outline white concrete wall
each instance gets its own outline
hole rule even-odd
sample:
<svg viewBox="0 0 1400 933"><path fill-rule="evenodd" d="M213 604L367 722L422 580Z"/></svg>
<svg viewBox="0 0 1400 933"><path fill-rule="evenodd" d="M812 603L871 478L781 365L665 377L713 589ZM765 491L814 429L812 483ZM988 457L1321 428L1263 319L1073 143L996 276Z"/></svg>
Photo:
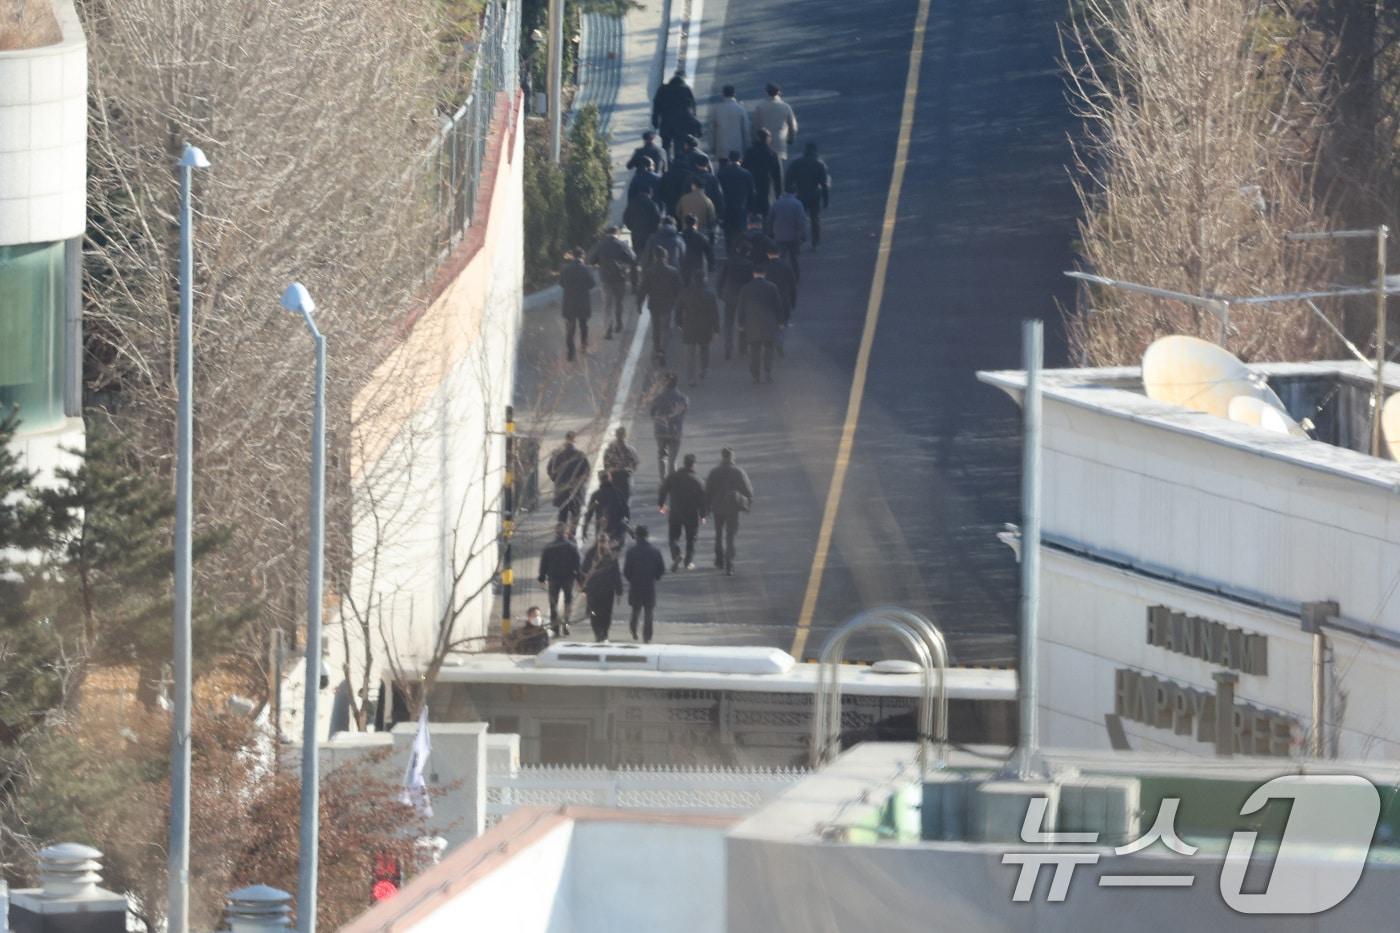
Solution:
<svg viewBox="0 0 1400 933"><path fill-rule="evenodd" d="M85 231L86 187L87 76L86 41L71 0L57 0L53 8L63 36L59 43L35 48L0 51L0 245L54 242L80 235Z"/></svg>
<svg viewBox="0 0 1400 933"><path fill-rule="evenodd" d="M1138 574L1047 549L1043 558L1041 679L1042 741L1056 747L1108 747L1104 715L1114 711L1114 670L1133 667L1213 694L1212 672L1225 668L1146 644L1146 607L1162 605L1269 637L1269 674L1240 674L1236 700L1292 715L1300 723L1299 739L1311 729L1311 639L1301 631L1295 608L1304 601L1336 600L1344 618L1400 632L1400 497L1377 486L1046 398L1043 533L1145 571ZM1333 632L1334 665L1330 703L1339 754L1355 759L1400 757L1400 696L1391 689L1400 671L1400 651ZM1123 721L1132 748L1213 755L1213 747L1164 729ZM1213 597L1202 589L1224 592L1236 598Z"/></svg>

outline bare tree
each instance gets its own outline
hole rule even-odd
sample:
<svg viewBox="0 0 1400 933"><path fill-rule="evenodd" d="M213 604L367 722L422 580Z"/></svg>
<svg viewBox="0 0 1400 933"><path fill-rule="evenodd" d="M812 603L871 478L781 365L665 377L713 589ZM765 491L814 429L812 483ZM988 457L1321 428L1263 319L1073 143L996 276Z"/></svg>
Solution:
<svg viewBox="0 0 1400 933"><path fill-rule="evenodd" d="M1076 145L1076 185L1085 212L1079 228L1082 259L1099 274L1197 294L1267 294L1326 284L1336 256L1318 245L1287 242L1285 232L1324 226L1325 216L1315 199L1312 169L1320 133L1321 92L1295 64L1297 50L1276 9L1245 0L1086 0L1063 41L1072 99L1086 131ZM1084 363L1135 363L1153 338L1174 332L1215 338L1217 321L1201 309L1101 288L1085 288L1067 324L1073 353ZM1312 359L1331 350L1332 340L1324 325L1301 305L1273 305L1236 313L1229 347L1246 358Z"/></svg>
<svg viewBox="0 0 1400 933"><path fill-rule="evenodd" d="M279 290L292 279L304 281L316 298L329 346L331 515L348 512L347 451L354 428L350 399L393 342L433 261L433 197L425 154L438 128L440 6L432 0L374 3L328 0L309 5L252 0L79 0L91 42L90 227L87 249L90 385L111 401L117 426L149 471L169 474L173 458L178 256L176 157L185 140L202 146L214 165L196 177L196 497L200 513L234 529L234 540L208 568L200 592L237 591L263 604L266 620L290 628L300 611L311 380L310 347L301 324L276 308ZM343 521L329 522L331 580L344 574Z"/></svg>

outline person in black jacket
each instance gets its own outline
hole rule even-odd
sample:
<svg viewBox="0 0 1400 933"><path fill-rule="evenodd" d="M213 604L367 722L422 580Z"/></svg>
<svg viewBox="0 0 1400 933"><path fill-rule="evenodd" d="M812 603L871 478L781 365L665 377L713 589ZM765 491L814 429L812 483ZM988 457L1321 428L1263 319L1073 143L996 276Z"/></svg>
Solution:
<svg viewBox="0 0 1400 933"><path fill-rule="evenodd" d="M820 217L822 210L829 206L830 178L826 164L818 156L818 146L814 143L807 143L802 157L789 163L786 170L786 190L795 193L806 210L811 230L811 247L815 249L819 244L821 237Z"/></svg>
<svg viewBox="0 0 1400 933"><path fill-rule="evenodd" d="M575 432L568 432L562 445L552 453L546 464L546 473L554 485L553 505L559 509L557 521L566 524L571 531L577 523L580 516L591 466L587 456L575 446Z"/></svg>
<svg viewBox="0 0 1400 933"><path fill-rule="evenodd" d="M686 349L686 376L689 386L695 386L707 376L710 356L710 343L719 330L720 322L717 296L707 281L701 278L682 290L678 304L681 321L682 339Z"/></svg>
<svg viewBox="0 0 1400 933"><path fill-rule="evenodd" d="M742 288L752 280L754 264L746 248L736 248L735 252L726 259L723 265L720 277L720 293L724 302L723 336L724 350L724 357L727 361L732 358L738 321L739 295ZM747 352L747 342L741 331L738 336L741 354ZM741 245L747 241L740 240Z"/></svg>
<svg viewBox="0 0 1400 933"><path fill-rule="evenodd" d="M776 344L787 316L786 302L778 286L766 278L766 263L755 267L753 279L739 291L739 316L749 344L750 369L754 384L772 381L772 366Z"/></svg>
<svg viewBox="0 0 1400 933"><path fill-rule="evenodd" d="M643 273L641 283L637 293L638 311L645 302L650 314L654 358L658 366L665 366L667 344L669 339L672 315L682 287L680 272L669 262L666 249L662 246L655 246L650 255L650 261ZM684 255L683 247L679 254Z"/></svg>
<svg viewBox="0 0 1400 933"><path fill-rule="evenodd" d="M566 324L566 343L567 359L571 362L576 360L575 335L577 330L580 349L586 354L588 349L588 321L591 315L591 290L597 286L593 273L584 262L586 252L580 247L565 253L565 264L557 275L562 291L561 312Z"/></svg>
<svg viewBox="0 0 1400 933"><path fill-rule="evenodd" d="M584 515L582 537L586 541L591 526L596 524L597 535L621 542L627 534L627 524L630 517L630 505L619 489L613 484L610 474L605 470L598 473L599 485L590 498Z"/></svg>
<svg viewBox="0 0 1400 933"><path fill-rule="evenodd" d="M687 570L694 569L693 559L695 542L700 524L704 521L707 511L707 502L705 489L695 472L695 454L686 454L681 468L673 472L662 485L659 492L658 505L662 513L668 514L668 541L672 560L671 571L676 572L682 564L682 553L679 542L683 531L685 538L684 565Z"/></svg>
<svg viewBox="0 0 1400 933"><path fill-rule="evenodd" d="M627 441L626 427L619 426L615 431L614 440L608 444L603 453L603 467L611 477L613 484L630 504L631 476L639 465L639 457L635 449Z"/></svg>
<svg viewBox="0 0 1400 933"><path fill-rule="evenodd" d="M619 238L619 228L610 225L588 253L588 263L598 268L606 304L604 309L607 327L604 339L611 339L614 333L622 334L623 328L623 307L627 280L636 262L636 256L631 248Z"/></svg>
<svg viewBox="0 0 1400 933"><path fill-rule="evenodd" d="M634 254L640 257L645 256L645 247L649 239L659 228L662 217L661 205L644 191L629 201L623 215L623 222L630 234Z"/></svg>
<svg viewBox="0 0 1400 933"><path fill-rule="evenodd" d="M569 535L568 526L562 522L556 525L554 540L542 550L539 561L538 583L547 586L552 634L557 636L570 634L569 625L574 588L581 570L581 558L577 548ZM563 607L562 618L559 610L561 596Z"/></svg>
<svg viewBox="0 0 1400 933"><path fill-rule="evenodd" d="M654 96L650 124L660 132L661 147L667 155L674 154L674 142L690 133L699 122L695 115L696 104L693 92L685 80L684 69L678 68L672 78L658 89Z"/></svg>
<svg viewBox="0 0 1400 933"><path fill-rule="evenodd" d="M659 198L662 175L653 169L651 161L647 159L636 171L629 181L627 192L626 203L629 204L638 196L641 191L648 191L654 199Z"/></svg>
<svg viewBox="0 0 1400 933"><path fill-rule="evenodd" d="M746 472L735 464L732 449L725 447L721 452L721 463L712 470L706 480L705 489L708 512L714 517L715 547L715 566L725 570L726 575L734 575L735 546L740 514L750 510L753 498L753 490Z"/></svg>
<svg viewBox="0 0 1400 933"><path fill-rule="evenodd" d="M782 163L771 144L772 136L768 129L761 129L755 132L755 142L743 156L743 162L753 178L755 189L750 205L750 210L755 213L766 215L771 199L782 192Z"/></svg>
<svg viewBox="0 0 1400 933"><path fill-rule="evenodd" d="M714 252L709 238L699 230L697 217L693 214L687 214L683 220L682 238L685 245L685 249L679 270L682 283L688 285L695 282L703 282L714 264Z"/></svg>
<svg viewBox="0 0 1400 933"><path fill-rule="evenodd" d="M650 168L657 173L664 171L666 164L666 156L662 149L655 143L656 135L651 129L642 133L642 145L635 149L625 167L630 170L639 170L645 162L650 161Z"/></svg>
<svg viewBox="0 0 1400 933"><path fill-rule="evenodd" d="M731 151L726 158L721 160L716 176L722 189L725 207L721 223L724 234L726 254L732 255L737 245L737 241L745 229L755 188L755 183L752 175L743 165L739 151Z"/></svg>
<svg viewBox="0 0 1400 933"><path fill-rule="evenodd" d="M580 575L581 587L586 597L587 609L595 640L599 642L607 641L611 625L615 600L623 594L623 581L612 541L606 536L600 536L595 546L584 559Z"/></svg>
<svg viewBox="0 0 1400 933"><path fill-rule="evenodd" d="M639 617L644 616L643 639L647 644L652 641L656 598L656 585L665 573L665 564L660 552L649 541L649 532L647 526L639 525L635 530L636 541L627 551L624 562L623 575L627 581L629 604L631 608L630 628L633 641L637 640Z"/></svg>

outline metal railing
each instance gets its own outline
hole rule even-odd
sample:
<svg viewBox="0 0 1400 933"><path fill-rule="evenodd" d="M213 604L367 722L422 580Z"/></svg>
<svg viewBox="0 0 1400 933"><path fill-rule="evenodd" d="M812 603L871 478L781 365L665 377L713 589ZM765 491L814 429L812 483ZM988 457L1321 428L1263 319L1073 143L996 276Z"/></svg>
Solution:
<svg viewBox="0 0 1400 933"><path fill-rule="evenodd" d="M520 15L519 0L491 0L485 6L475 47L468 50L473 59L469 91L465 102L449 117L444 117L442 127L428 154L430 170L435 171L438 226L435 233L435 246L439 255L451 249L472 222L497 94L502 90L513 93L518 86Z"/></svg>

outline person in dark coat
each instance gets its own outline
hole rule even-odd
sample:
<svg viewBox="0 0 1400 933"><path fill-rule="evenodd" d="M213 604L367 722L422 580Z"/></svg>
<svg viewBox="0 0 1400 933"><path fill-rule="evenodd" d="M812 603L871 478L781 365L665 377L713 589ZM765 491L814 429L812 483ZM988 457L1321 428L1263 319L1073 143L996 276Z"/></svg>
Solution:
<svg viewBox="0 0 1400 933"><path fill-rule="evenodd" d="M668 263L673 267L679 269L684 255L685 247L684 242L678 231L674 220L669 217L663 217L660 225L648 240L643 255L649 257L654 256L656 248L662 248L666 252Z"/></svg>
<svg viewBox="0 0 1400 933"><path fill-rule="evenodd" d="M724 359L732 359L738 322L739 296L741 289L752 280L754 265L747 248L739 248L723 262L720 278L720 293L724 302L723 336L724 350ZM747 344L741 331L738 335L741 352L746 352Z"/></svg>
<svg viewBox="0 0 1400 933"><path fill-rule="evenodd" d="M679 151L673 161L674 165L692 174L699 171L701 164L709 162L709 155L701 147L697 137L689 134L682 138L678 145Z"/></svg>
<svg viewBox="0 0 1400 933"><path fill-rule="evenodd" d="M631 476L639 465L639 457L635 449L627 441L626 428L620 426L616 429L614 440L608 444L603 453L603 468L609 473L613 484L630 504L630 484Z"/></svg>
<svg viewBox="0 0 1400 933"><path fill-rule="evenodd" d="M658 245L651 250L649 263L643 272L641 283L637 292L638 311L644 302L649 310L652 330L653 355L658 365L665 365L667 345L669 340L672 316L682 288L682 280L678 269L670 263L666 248Z"/></svg>
<svg viewBox="0 0 1400 933"><path fill-rule="evenodd" d="M628 584L628 598L631 609L630 628L633 641L637 640L639 617L644 616L643 641L650 644L653 636L654 614L656 602L656 584L665 575L665 564L661 554L649 541L649 532L647 526L639 525L635 530L635 543L628 549L624 562L623 575Z"/></svg>
<svg viewBox="0 0 1400 933"><path fill-rule="evenodd" d="M604 470L598 472L599 486L590 497L584 514L582 537L586 541L591 526L596 524L597 535L621 542L627 534L627 526L630 515L630 506L627 500L613 483L608 472Z"/></svg>
<svg viewBox="0 0 1400 933"><path fill-rule="evenodd" d="M800 283L800 255L802 243L808 239L808 219L805 208L795 194L787 191L770 206L767 218L768 228L781 254L789 263L796 278Z"/></svg>
<svg viewBox="0 0 1400 933"><path fill-rule="evenodd" d="M772 382L772 366L776 343L787 315L785 302L777 285L766 279L766 263L755 267L753 279L739 291L739 315L749 342L750 370L754 383Z"/></svg>
<svg viewBox="0 0 1400 933"><path fill-rule="evenodd" d="M782 192L782 166L781 161L771 144L772 136L768 130L757 130L753 145L744 153L743 162L754 180L755 189L750 208L753 213L766 214L771 199Z"/></svg>
<svg viewBox="0 0 1400 933"><path fill-rule="evenodd" d="M676 459L682 439L685 415L688 410L689 400L678 388L678 378L675 373L666 373L664 380L664 388L651 403L649 413L652 419L658 451L660 478L662 482L674 471Z"/></svg>
<svg viewBox="0 0 1400 933"><path fill-rule="evenodd" d="M653 199L659 198L662 175L653 169L651 161L647 159L636 171L629 181L626 203L630 204L643 190L649 192Z"/></svg>
<svg viewBox="0 0 1400 933"><path fill-rule="evenodd" d="M677 69L672 78L658 89L653 98L651 125L659 131L661 139L661 147L668 155L673 154L675 141L692 132L699 124L696 114L696 104L693 92L685 79L684 69Z"/></svg>
<svg viewBox="0 0 1400 933"><path fill-rule="evenodd" d="M714 171L713 163L707 158L699 162L693 178L698 179L706 196L710 199L715 211L715 220L706 231L712 242L715 238L715 229L727 210L727 204L722 186Z"/></svg>
<svg viewBox="0 0 1400 933"><path fill-rule="evenodd" d="M538 583L547 586L550 615L551 631L555 636L568 635L574 589L581 570L581 558L577 548L569 535L568 525L561 522L555 527L555 538L542 550L539 560ZM562 617L559 610L561 598L563 606Z"/></svg>
<svg viewBox="0 0 1400 933"><path fill-rule="evenodd" d="M571 362L576 359L575 340L576 331L579 339L579 348L586 354L588 347L588 322L591 315L591 290L597 286L593 273L584 262L585 252L581 247L565 253L565 263L557 277L562 290L562 301L561 312L566 325L566 343L567 359Z"/></svg>
<svg viewBox="0 0 1400 933"><path fill-rule="evenodd" d="M721 162L716 176L723 192L725 207L721 221L721 226L724 232L726 254L732 254L746 226L754 193L754 180L752 175L743 165L739 151L732 151Z"/></svg>
<svg viewBox="0 0 1400 933"><path fill-rule="evenodd" d="M595 547L590 550L583 561L580 577L582 589L586 597L587 609L595 640L599 642L607 641L611 625L615 600L623 594L623 580L612 541L607 536L600 536Z"/></svg>
<svg viewBox="0 0 1400 933"><path fill-rule="evenodd" d="M644 191L629 201L623 213L623 221L631 236L632 248L635 255L644 256L647 242L657 232L663 215L660 204Z"/></svg>
<svg viewBox="0 0 1400 933"><path fill-rule="evenodd" d="M553 505L559 509L557 520L572 530L580 516L591 466L587 456L575 446L575 433L568 432L562 445L552 453L546 464L546 473L554 485Z"/></svg>
<svg viewBox="0 0 1400 933"><path fill-rule="evenodd" d="M721 452L721 463L710 472L705 483L706 500L708 512L714 519L715 547L715 566L725 570L726 575L733 575L736 552L735 541L738 531L740 514L750 510L754 494L747 473L735 464L733 451L726 447Z"/></svg>
<svg viewBox="0 0 1400 933"><path fill-rule="evenodd" d="M693 569L694 546L699 527L707 515L707 501L704 486L695 472L695 454L685 454L681 468L671 473L659 489L658 508L668 516L668 541L672 560L671 571L676 572L683 563L687 570ZM686 538L683 559L680 543L682 532Z"/></svg>
<svg viewBox="0 0 1400 933"><path fill-rule="evenodd" d="M687 214L684 219L684 228L681 234L685 248L679 271L684 284L705 280L714 263L714 253L709 239L704 233L700 232L697 217L693 214Z"/></svg>
<svg viewBox="0 0 1400 933"><path fill-rule="evenodd" d="M664 171L667 163L666 156L662 149L656 142L656 133L650 129L642 133L642 144L634 150L625 167L630 170L638 170L649 160L651 169L658 173Z"/></svg>
<svg viewBox="0 0 1400 933"><path fill-rule="evenodd" d="M615 332L620 334L623 329L623 307L627 281L636 262L636 256L631 248L619 238L619 229L615 226L608 226L588 254L588 263L598 269L598 275L601 280L606 304L604 309L607 328L604 339L611 339Z"/></svg>
<svg viewBox="0 0 1400 933"><path fill-rule="evenodd" d="M785 328L790 324L797 297L797 281L793 269L781 257L776 244L771 244L768 249L765 267L765 277L777 286L784 299L785 315L780 324Z"/></svg>
<svg viewBox="0 0 1400 933"><path fill-rule="evenodd" d="M787 164L785 184L787 191L794 193L805 208L811 230L811 244L814 249L819 245L821 237L820 217L823 210L829 206L830 177L826 164L818 156L818 146L814 143L807 143L802 157Z"/></svg>
<svg viewBox="0 0 1400 933"><path fill-rule="evenodd" d="M720 328L718 300L716 293L706 280L702 277L683 288L678 303L683 342L686 348L686 376L688 385L694 387L707 376L710 356L710 343Z"/></svg>
<svg viewBox="0 0 1400 933"><path fill-rule="evenodd" d="M680 200L690 191L694 172L684 164L675 161L663 175L658 187L658 202L664 214L674 217L679 209Z"/></svg>

